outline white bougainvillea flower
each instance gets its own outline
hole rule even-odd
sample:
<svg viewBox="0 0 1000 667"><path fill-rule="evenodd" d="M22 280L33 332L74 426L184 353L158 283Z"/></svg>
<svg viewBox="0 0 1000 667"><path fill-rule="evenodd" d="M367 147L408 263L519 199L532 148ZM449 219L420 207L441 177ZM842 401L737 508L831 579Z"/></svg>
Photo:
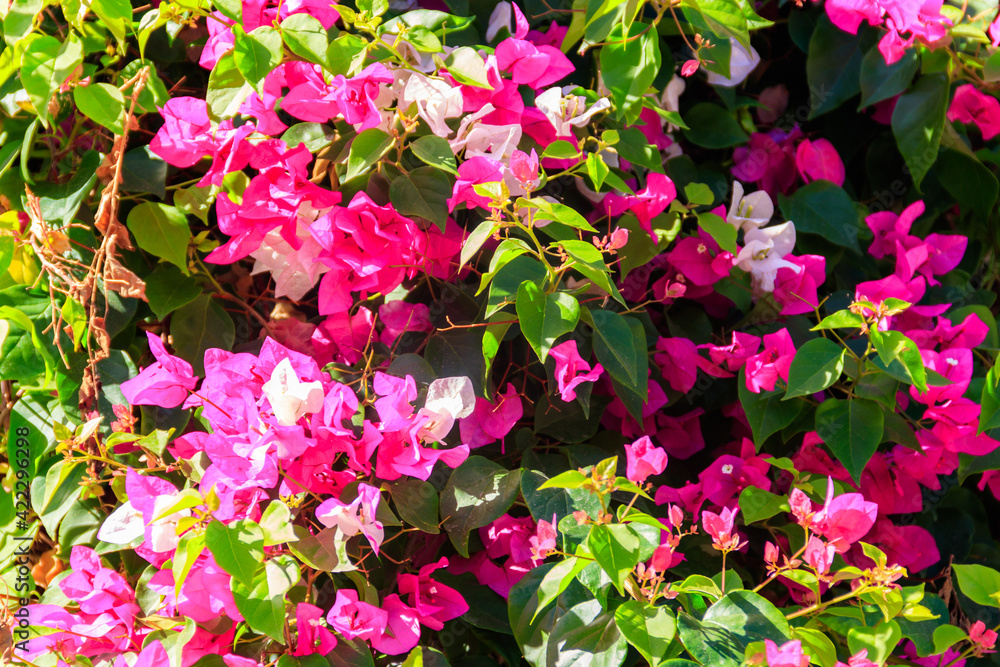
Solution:
<svg viewBox="0 0 1000 667"><path fill-rule="evenodd" d="M758 52L751 47L749 51L734 38L730 38L731 49L730 66L730 74L728 78L713 72L708 72L708 82L713 85L717 85L725 87L734 87L741 84L760 62L761 58Z"/></svg>
<svg viewBox="0 0 1000 667"><path fill-rule="evenodd" d="M384 538L384 525L376 519L377 510L381 497L379 489L366 483L359 483L357 490L358 495L351 503L345 503L335 498L327 499L316 508L316 517L327 528L337 528L346 538L362 533L368 540L376 554Z"/></svg>
<svg viewBox="0 0 1000 667"><path fill-rule="evenodd" d="M448 118L455 118L462 115L463 107L463 98L461 88L450 85L439 79L432 79L420 73L410 72L398 98L398 107L404 111L415 105L418 116L425 120L434 134L441 137L448 137L452 131L444 120Z"/></svg>
<svg viewBox="0 0 1000 667"><path fill-rule="evenodd" d="M588 108L588 102L585 97L569 94L576 86L568 86L563 88L557 87L550 88L536 97L535 105L555 127L557 136L564 137L572 136L572 127L583 127L596 114L611 107L610 99L604 97Z"/></svg>
<svg viewBox="0 0 1000 667"><path fill-rule="evenodd" d="M762 227L770 221L774 211L774 205L766 191L761 190L744 196L744 186L738 181L734 181L732 199L727 218L729 223L746 232Z"/></svg>
<svg viewBox="0 0 1000 667"><path fill-rule="evenodd" d="M111 544L122 545L128 544L144 535L145 527L142 512L133 507L127 500L123 505L119 506L103 523L97 534L98 539Z"/></svg>
<svg viewBox="0 0 1000 667"><path fill-rule="evenodd" d="M736 259L737 266L751 274L754 291L758 293L773 292L776 273L781 268L789 268L797 272L802 270L800 266L782 258L793 250L796 238L794 224L790 222L763 228L752 229L745 234L745 245L740 251Z"/></svg>
<svg viewBox="0 0 1000 667"><path fill-rule="evenodd" d="M301 382L288 359L283 359L275 368L268 382L263 385L263 396L268 399L278 424L285 426L292 426L305 414L317 412L323 408L324 395L321 383L317 381L311 382Z"/></svg>
<svg viewBox="0 0 1000 667"><path fill-rule="evenodd" d="M417 437L424 442L442 441L450 432L455 421L470 416L475 408L475 390L469 377L450 377L437 379L429 385L424 407L418 413L419 432Z"/></svg>

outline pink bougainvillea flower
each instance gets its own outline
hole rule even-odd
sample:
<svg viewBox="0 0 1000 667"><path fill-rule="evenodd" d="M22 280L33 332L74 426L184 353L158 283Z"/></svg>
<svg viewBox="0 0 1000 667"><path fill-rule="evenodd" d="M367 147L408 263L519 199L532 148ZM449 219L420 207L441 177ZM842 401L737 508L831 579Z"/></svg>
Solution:
<svg viewBox="0 0 1000 667"><path fill-rule="evenodd" d="M550 349L550 356L555 360L555 377L561 399L567 403L576 399L576 393L575 388L584 382L595 382L600 376L603 371L603 366L597 362L592 369L590 364L582 359L579 354L576 340L569 340Z"/></svg>
<svg viewBox="0 0 1000 667"><path fill-rule="evenodd" d="M757 336L734 331L732 335L732 343L723 346L710 344L701 345L698 347L708 349L711 360L718 366L725 366L729 371L734 372L738 371L746 365L747 360L757 354L761 344L762 339Z"/></svg>
<svg viewBox="0 0 1000 667"><path fill-rule="evenodd" d="M763 337L764 350L746 359L746 386L751 392L758 393L762 390L767 391L773 391L778 379L787 382L789 369L794 358L796 350L787 329L783 329L773 334L768 334Z"/></svg>
<svg viewBox="0 0 1000 667"><path fill-rule="evenodd" d="M204 157L215 155L217 147L205 100L189 97L176 97L171 99L159 110L165 122L150 142L150 150L169 164L182 168L191 167Z"/></svg>
<svg viewBox="0 0 1000 667"><path fill-rule="evenodd" d="M725 371L699 354L697 346L691 341L682 337L676 337L668 338L664 337L657 340L656 347L658 353L654 355L654 361L660 369L664 378L674 390L683 394L689 392L694 386L697 380L697 374L699 369L714 377L731 377L731 373Z"/></svg>
<svg viewBox="0 0 1000 667"><path fill-rule="evenodd" d="M771 490L771 482L767 475L770 466L766 461L767 456L757 456L753 442L745 438L742 443L739 456L728 454L721 455L698 475L703 496L711 502L721 506L728 506L747 486L753 486L767 491Z"/></svg>
<svg viewBox="0 0 1000 667"><path fill-rule="evenodd" d="M459 167L459 175L453 187L453 195L448 200L449 211L453 211L460 204L464 203L472 207L478 206L485 209L489 207L490 199L475 192L473 186L491 182L498 182L503 180L502 165L497 161L487 157L477 156L464 161Z"/></svg>
<svg viewBox="0 0 1000 667"><path fill-rule="evenodd" d="M972 626L969 631L969 639L981 653L991 653L995 651L989 650L994 648L998 637L997 632L987 629L984 621L978 620Z"/></svg>
<svg viewBox="0 0 1000 667"><path fill-rule="evenodd" d="M545 45L538 46L529 41L511 37L498 44L495 51L498 67L502 72L511 71L512 81L517 84L525 84L537 89L549 86L573 72L575 68L566 56L556 47Z"/></svg>
<svg viewBox="0 0 1000 667"><path fill-rule="evenodd" d="M833 145L827 139L817 139L813 141L805 139L797 146L796 157L796 165L805 183L823 179L834 183L839 186L843 185L846 175L844 164Z"/></svg>
<svg viewBox="0 0 1000 667"><path fill-rule="evenodd" d="M335 648L337 641L332 632L326 627L323 621L325 613L320 608L308 603L297 603L296 608L296 625L297 635L296 646L290 655L297 656L305 656L314 654L325 655Z"/></svg>
<svg viewBox="0 0 1000 667"><path fill-rule="evenodd" d="M329 498L316 508L316 517L325 526L338 528L344 535L350 537L360 533L365 536L377 555L384 536L384 525L376 519L377 510L381 497L379 489L368 484L359 483L357 489L358 496L350 503L345 503L335 498Z"/></svg>
<svg viewBox="0 0 1000 667"><path fill-rule="evenodd" d="M187 362L168 353L159 337L146 331L149 347L155 358L156 362L147 367L137 376L121 384L122 393L131 405L156 405L167 408L177 407L185 401L197 385L198 381L194 376L192 366Z"/></svg>
<svg viewBox="0 0 1000 667"><path fill-rule="evenodd" d="M878 506L874 503L866 501L860 493L848 493L834 497L833 479L829 477L826 501L823 507L814 517L814 528L840 553L845 553L851 545L867 534L874 524L878 513Z"/></svg>
<svg viewBox="0 0 1000 667"><path fill-rule="evenodd" d="M773 293L775 300L782 306L781 315L791 315L812 313L819 305L818 287L826 281L826 257L815 255L803 255L799 256L785 255L785 260L798 266L799 270L786 267L779 268L776 274Z"/></svg>
<svg viewBox="0 0 1000 667"><path fill-rule="evenodd" d="M359 601L358 591L350 588L342 588L337 591L335 602L327 615L327 621L334 630L348 640L359 638L367 641L371 641L380 636L385 630L388 620L388 612L380 607Z"/></svg>
<svg viewBox="0 0 1000 667"><path fill-rule="evenodd" d="M825 543L819 538L814 535L810 537L803 556L804 560L810 567L814 569L819 576L826 575L830 570L836 550L833 545Z"/></svg>
<svg viewBox="0 0 1000 667"><path fill-rule="evenodd" d="M896 243L906 238L914 221L924 213L925 207L923 200L917 200L908 206L898 215L890 211L881 211L868 215L865 220L875 237L868 250L869 254L878 259L895 255L896 251Z"/></svg>
<svg viewBox="0 0 1000 667"><path fill-rule="evenodd" d="M442 630L444 622L457 618L468 612L469 607L460 593L431 579L431 573L448 565L448 558L442 558L436 562L421 567L418 575L408 574L400 574L398 578L398 587L401 594L408 595L410 604L416 612L421 623L433 630Z"/></svg>
<svg viewBox="0 0 1000 667"><path fill-rule="evenodd" d="M523 39L529 34L529 23L517 4L505 0L497 3L489 19L486 34L486 42L492 42L502 30L506 30L507 34L518 39ZM511 22L513 18L513 27Z"/></svg>
<svg viewBox="0 0 1000 667"><path fill-rule="evenodd" d="M532 149L530 155L520 150L514 150L510 158L510 171L519 184L526 190L533 190L537 188L539 172L539 163L536 151Z"/></svg>
<svg viewBox="0 0 1000 667"><path fill-rule="evenodd" d="M981 91L974 84L963 84L956 89L947 113L948 120L961 122L967 124L975 124L981 132L984 140L989 140L1000 134L1000 100Z"/></svg>
<svg viewBox="0 0 1000 667"><path fill-rule="evenodd" d="M765 641L766 661L767 667L808 667L809 663L809 658L803 652L800 640L792 640L780 646L767 638Z"/></svg>
<svg viewBox="0 0 1000 667"><path fill-rule="evenodd" d="M713 285L721 279L728 277L735 259L731 253L722 251L711 236L700 229L698 236L686 237L677 243L667 255L668 262L682 273L684 277L694 285L705 287Z"/></svg>
<svg viewBox="0 0 1000 667"><path fill-rule="evenodd" d="M557 541L558 533L556 526L558 522L555 512L551 522L543 520L539 521L536 528L536 534L529 538L529 542L533 559L540 561L546 558L548 554L557 548Z"/></svg>
<svg viewBox="0 0 1000 667"><path fill-rule="evenodd" d="M835 664L835 667L879 667L879 664L867 659L868 649L861 649L860 651L851 656L846 664L839 661Z"/></svg>
<svg viewBox="0 0 1000 667"><path fill-rule="evenodd" d="M498 395L499 400L495 405L481 397L476 397L476 405L472 414L460 421L460 433L462 442L473 448L480 447L503 439L523 415L523 406L519 395L513 384L508 383L506 392Z"/></svg>
<svg viewBox="0 0 1000 667"><path fill-rule="evenodd" d="M642 484L651 475L660 475L666 468L668 459L667 454L662 448L654 446L648 436L644 436L631 444L625 444L626 456L626 478L637 484Z"/></svg>
<svg viewBox="0 0 1000 667"><path fill-rule="evenodd" d="M373 649L389 655L397 655L408 652L418 643L420 635L419 616L415 610L404 604L397 594L389 594L383 599L382 606L387 615L387 621L385 627L379 636L371 638L371 644Z"/></svg>
<svg viewBox="0 0 1000 667"><path fill-rule="evenodd" d="M396 343L397 338L406 332L428 332L433 330L428 305L421 303L414 304L399 300L385 302L378 310L378 317L384 327L379 339L384 344L392 346Z"/></svg>
<svg viewBox="0 0 1000 667"><path fill-rule="evenodd" d="M713 547L721 551L731 551L740 549L744 543L741 542L739 533L734 531L734 524L737 511L726 507L718 514L705 510L701 511L701 519L704 532L712 538Z"/></svg>
<svg viewBox="0 0 1000 667"><path fill-rule="evenodd" d="M168 667L171 663L165 649L160 641L153 641L144 647L131 664L123 655L119 655L113 663L113 667Z"/></svg>
<svg viewBox="0 0 1000 667"><path fill-rule="evenodd" d="M952 383L944 386L928 386L927 392L920 393L915 387L910 387L910 394L913 399L925 405L931 406L937 403L961 398L968 388L972 378L973 368L973 354L970 349L962 348L952 348L939 353L933 351L921 350L921 356L926 367L939 373Z"/></svg>

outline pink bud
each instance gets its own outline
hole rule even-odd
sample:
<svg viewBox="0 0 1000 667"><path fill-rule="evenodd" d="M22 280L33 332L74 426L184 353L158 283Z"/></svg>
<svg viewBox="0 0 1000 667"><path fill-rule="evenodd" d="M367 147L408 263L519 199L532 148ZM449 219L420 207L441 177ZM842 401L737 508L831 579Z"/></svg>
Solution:
<svg viewBox="0 0 1000 667"><path fill-rule="evenodd" d="M520 150L514 150L510 159L510 168L516 180L527 189L533 189L537 185L539 164L538 157L536 151L532 149L530 155Z"/></svg>
<svg viewBox="0 0 1000 667"><path fill-rule="evenodd" d="M700 65L699 60L693 59L685 62L681 70L681 74L685 77L689 77L695 73L698 69Z"/></svg>
<svg viewBox="0 0 1000 667"><path fill-rule="evenodd" d="M680 529L683 522L684 514L682 508L676 505L670 505L668 508L668 515L670 524L675 528Z"/></svg>
<svg viewBox="0 0 1000 667"><path fill-rule="evenodd" d="M617 228L611 233L609 242L607 245L607 250L616 250L622 248L627 244L629 237L629 230L621 228Z"/></svg>

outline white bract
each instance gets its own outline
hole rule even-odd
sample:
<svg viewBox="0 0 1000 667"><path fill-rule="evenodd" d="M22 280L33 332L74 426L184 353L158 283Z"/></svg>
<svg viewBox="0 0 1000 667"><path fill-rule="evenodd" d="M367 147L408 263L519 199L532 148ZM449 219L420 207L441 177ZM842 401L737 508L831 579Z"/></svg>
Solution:
<svg viewBox="0 0 1000 667"><path fill-rule="evenodd" d="M790 268L798 272L802 268L782 258L793 251L796 237L794 225L791 221L769 227L752 229L745 234L745 244L736 258L737 265L743 270L751 273L754 292L773 292L776 273L781 268Z"/></svg>
<svg viewBox="0 0 1000 667"><path fill-rule="evenodd" d="M732 202L728 211L727 221L745 232L764 226L769 222L774 212L774 206L767 192L762 190L744 196L744 186L738 181L734 181Z"/></svg>
<svg viewBox="0 0 1000 667"><path fill-rule="evenodd" d="M725 87L734 87L742 83L760 62L760 55L752 47L748 50L734 38L730 38L731 49L730 66L730 74L728 78L713 72L708 72L708 82L713 85L717 85Z"/></svg>
<svg viewBox="0 0 1000 667"><path fill-rule="evenodd" d="M111 544L122 545L128 544L144 535L145 527L142 513L132 506L127 500L123 505L119 506L103 523L97 534L98 539Z"/></svg>
<svg viewBox="0 0 1000 667"><path fill-rule="evenodd" d="M467 377L450 377L435 380L429 386L424 407L418 412L418 416L426 416L429 420L421 426L419 437L423 442L439 441L446 437L453 427L455 420L467 417L475 410L475 393L471 380Z"/></svg>
<svg viewBox="0 0 1000 667"><path fill-rule="evenodd" d="M321 383L317 381L311 382L301 382L288 359L283 359L275 368L269 380L262 388L264 396L270 404L277 422L283 426L293 426L304 414L317 412L323 407L324 395Z"/></svg>
<svg viewBox="0 0 1000 667"><path fill-rule="evenodd" d="M588 102L586 97L569 94L576 86L568 86L564 88L555 87L550 88L535 98L535 105L555 127L557 136L562 137L572 136L572 127L581 127L587 124L593 115L611 107L609 98L603 97L587 109Z"/></svg>

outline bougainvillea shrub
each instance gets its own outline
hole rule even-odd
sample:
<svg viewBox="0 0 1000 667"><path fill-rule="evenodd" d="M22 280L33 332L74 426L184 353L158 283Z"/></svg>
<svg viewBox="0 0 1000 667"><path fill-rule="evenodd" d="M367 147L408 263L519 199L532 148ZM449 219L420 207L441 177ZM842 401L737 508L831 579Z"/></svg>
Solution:
<svg viewBox="0 0 1000 667"><path fill-rule="evenodd" d="M1000 618L1000 380L997 325L1000 12L992 0L629 0L390 0L181 0L133 6L121 0L4 3L0 60L0 410L6 444L0 517L5 606L0 641L4 660L40 667L590 666L831 667L993 665Z"/></svg>

